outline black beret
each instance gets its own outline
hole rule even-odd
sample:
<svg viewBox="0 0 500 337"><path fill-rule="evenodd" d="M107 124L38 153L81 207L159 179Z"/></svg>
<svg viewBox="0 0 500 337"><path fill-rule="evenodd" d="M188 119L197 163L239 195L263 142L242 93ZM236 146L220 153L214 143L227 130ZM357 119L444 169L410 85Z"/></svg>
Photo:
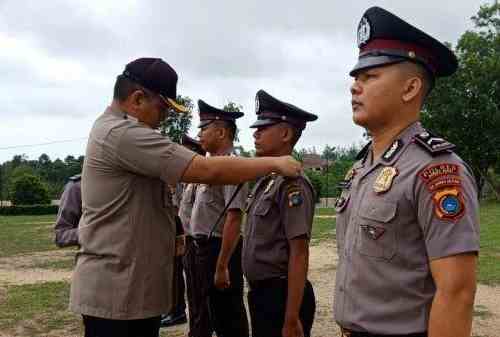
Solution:
<svg viewBox="0 0 500 337"><path fill-rule="evenodd" d="M358 26L357 40L360 51L358 62L350 73L353 77L359 70L405 61L410 61L420 64L426 68L432 76L438 77L451 75L456 71L458 64L457 58L449 48L439 41L393 14L379 7L371 7L364 14Z"/></svg>
<svg viewBox="0 0 500 337"><path fill-rule="evenodd" d="M216 120L224 120L233 122L237 119L243 116L245 114L242 112L235 112L227 111L213 107L200 99L198 100L198 104L200 119L200 123L198 127L200 128L204 127L208 125L212 122Z"/></svg>
<svg viewBox="0 0 500 337"><path fill-rule="evenodd" d="M254 124L249 127L256 128L276 124L282 122L286 122L302 130L305 128L307 122L313 121L319 118L315 115L305 111L289 103L280 101L263 90L259 90L256 95L256 112L258 119Z"/></svg>
<svg viewBox="0 0 500 337"><path fill-rule="evenodd" d="M122 74L122 75L150 90L160 95L160 96L165 102L168 105L180 112L187 112L186 108L176 102L177 92L177 86L178 76L174 69L166 62L159 58L139 58L127 64Z"/></svg>

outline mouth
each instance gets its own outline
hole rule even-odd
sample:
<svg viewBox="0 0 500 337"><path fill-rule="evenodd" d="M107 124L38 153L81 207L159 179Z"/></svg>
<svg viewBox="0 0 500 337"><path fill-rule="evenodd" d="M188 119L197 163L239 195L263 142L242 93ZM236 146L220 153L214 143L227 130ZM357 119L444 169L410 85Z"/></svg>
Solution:
<svg viewBox="0 0 500 337"><path fill-rule="evenodd" d="M360 101L353 99L351 101L352 110L355 111L360 107L363 105Z"/></svg>

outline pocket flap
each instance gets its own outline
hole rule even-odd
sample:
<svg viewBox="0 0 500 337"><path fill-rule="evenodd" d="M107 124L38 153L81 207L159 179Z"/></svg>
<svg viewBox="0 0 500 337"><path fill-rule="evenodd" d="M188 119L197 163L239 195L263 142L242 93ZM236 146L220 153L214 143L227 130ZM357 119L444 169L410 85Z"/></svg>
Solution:
<svg viewBox="0 0 500 337"><path fill-rule="evenodd" d="M265 200L262 200L256 205L254 214L257 215L261 216L265 216L269 211L272 205L272 200L268 199L263 199Z"/></svg>
<svg viewBox="0 0 500 337"><path fill-rule="evenodd" d="M395 217L398 203L384 200L375 200L368 198L363 201L363 202L359 212L360 217L376 221L385 223L391 221Z"/></svg>

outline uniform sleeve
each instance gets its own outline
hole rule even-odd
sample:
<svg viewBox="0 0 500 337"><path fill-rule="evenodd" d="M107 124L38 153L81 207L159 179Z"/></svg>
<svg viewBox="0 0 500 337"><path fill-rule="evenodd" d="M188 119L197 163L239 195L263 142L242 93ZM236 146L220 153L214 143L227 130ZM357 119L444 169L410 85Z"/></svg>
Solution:
<svg viewBox="0 0 500 337"><path fill-rule="evenodd" d="M231 203L228 210L233 210L237 209L243 211L244 211L249 188L248 183L244 183L240 190ZM230 202L231 198L236 190L238 185L223 185L223 191L225 206Z"/></svg>
<svg viewBox="0 0 500 337"><path fill-rule="evenodd" d="M137 126L128 128L120 137L116 154L118 165L124 169L139 174L146 176L159 178L169 184L174 185L179 182L190 163L196 154L184 147L175 143L151 129L137 125Z"/></svg>
<svg viewBox="0 0 500 337"><path fill-rule="evenodd" d="M75 183L70 181L66 186L60 200L60 203L55 225L55 242L58 247L74 246L78 245L78 226L82 213L82 206L80 182Z"/></svg>
<svg viewBox="0 0 500 337"><path fill-rule="evenodd" d="M291 180L287 180L280 186L279 197L280 212L285 233L288 240L304 235L310 240L315 206L313 192L307 183L302 179Z"/></svg>
<svg viewBox="0 0 500 337"><path fill-rule="evenodd" d="M479 205L476 184L472 174L460 159L451 154L442 158L437 157L418 173L416 184L416 193L418 220L423 232L428 255L431 260L468 252L479 252Z"/></svg>

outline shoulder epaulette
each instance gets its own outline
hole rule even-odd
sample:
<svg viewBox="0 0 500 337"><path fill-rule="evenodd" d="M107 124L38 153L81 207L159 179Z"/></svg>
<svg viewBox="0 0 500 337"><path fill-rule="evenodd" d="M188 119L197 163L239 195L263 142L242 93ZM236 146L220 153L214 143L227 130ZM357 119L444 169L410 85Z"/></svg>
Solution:
<svg viewBox="0 0 500 337"><path fill-rule="evenodd" d="M81 174L76 174L78 175L75 175L69 178L69 181L76 182L80 181L81 179Z"/></svg>
<svg viewBox="0 0 500 337"><path fill-rule="evenodd" d="M415 143L423 148L433 156L436 156L445 153L450 153L457 147L451 143L440 137L436 136L432 134L427 131L425 131L415 136L414 137Z"/></svg>
<svg viewBox="0 0 500 337"><path fill-rule="evenodd" d="M372 142L371 141L367 143L356 156L355 158L356 160L360 160L365 158L367 154Z"/></svg>

